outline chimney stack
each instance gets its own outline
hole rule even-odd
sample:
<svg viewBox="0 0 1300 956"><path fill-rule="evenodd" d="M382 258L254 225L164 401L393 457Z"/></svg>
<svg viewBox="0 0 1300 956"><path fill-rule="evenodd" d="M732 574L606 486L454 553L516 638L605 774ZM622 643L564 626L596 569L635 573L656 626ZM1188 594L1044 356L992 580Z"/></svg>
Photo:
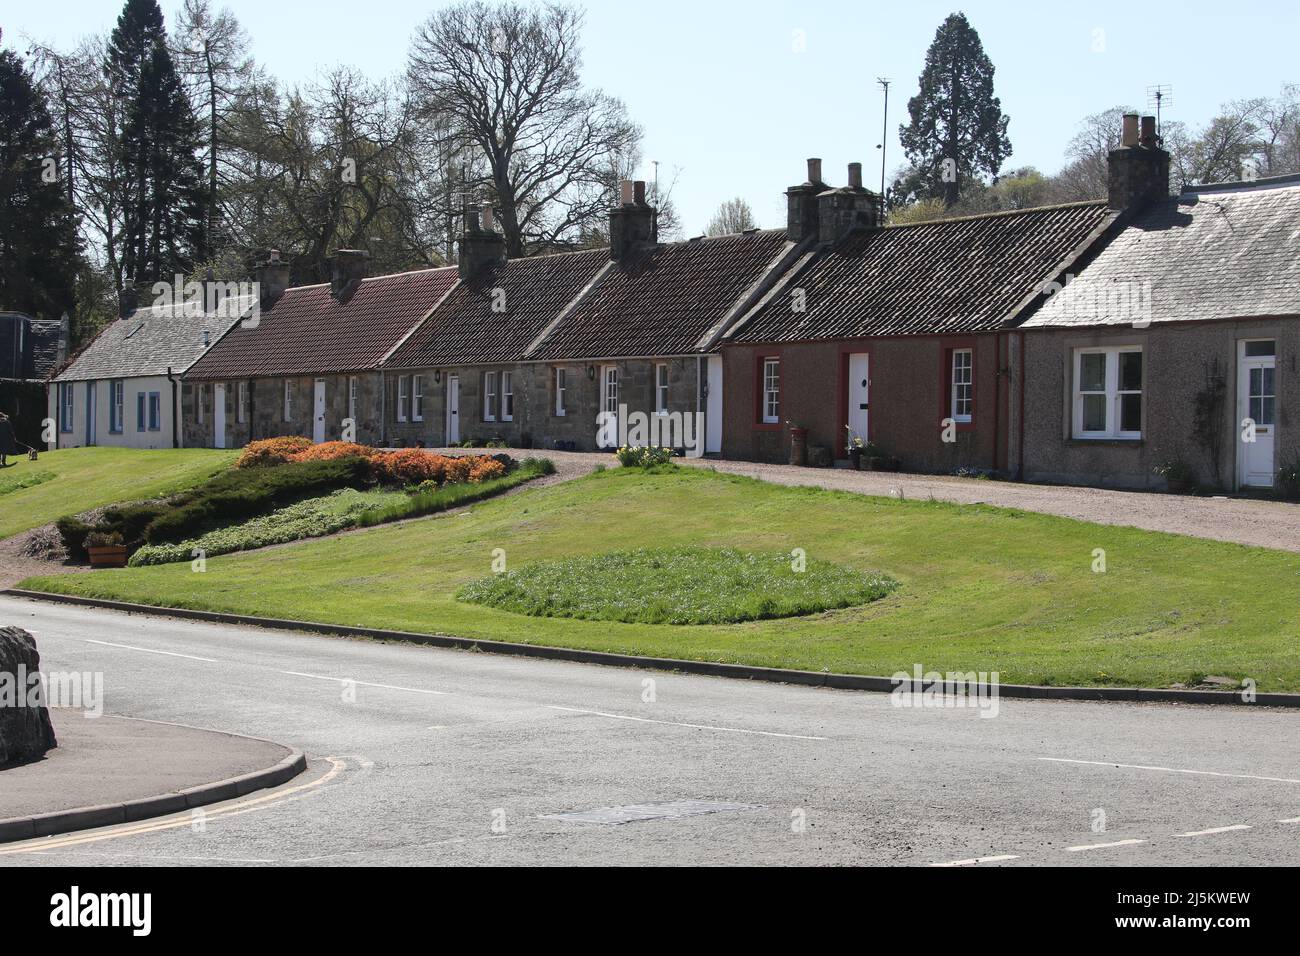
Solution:
<svg viewBox="0 0 1300 956"><path fill-rule="evenodd" d="M821 243L828 244L838 241L857 228L877 228L880 223L880 198L862 186L862 167L860 163L849 163L848 168L848 185L837 189L826 189L816 196L817 208L818 238Z"/></svg>
<svg viewBox="0 0 1300 956"><path fill-rule="evenodd" d="M641 249L653 245L656 210L645 202L645 181L624 181L620 184L621 204L610 211L609 227L611 260L624 261Z"/></svg>
<svg viewBox="0 0 1300 956"><path fill-rule="evenodd" d="M807 182L786 189L787 203L787 238L794 243L818 235L818 210L817 195L826 188L822 179L821 158L807 158Z"/></svg>
<svg viewBox="0 0 1300 956"><path fill-rule="evenodd" d="M118 295L119 301L119 318L127 318L133 314L138 308L138 290L132 285L121 290Z"/></svg>
<svg viewBox="0 0 1300 956"><path fill-rule="evenodd" d="M1123 117L1121 145L1108 153L1109 205L1112 210L1138 210L1149 203L1167 197L1169 193L1170 154L1161 147L1153 117L1129 113Z"/></svg>
<svg viewBox="0 0 1300 956"><path fill-rule="evenodd" d="M470 281L480 274L485 268L505 262L506 258L504 237L495 230L493 209L488 205L478 206L472 203L465 206L464 215L465 231L459 242L458 270L462 281Z"/></svg>
<svg viewBox="0 0 1300 956"><path fill-rule="evenodd" d="M351 249L336 249L331 262L331 294L336 300L347 301L355 293L361 282L367 276L369 253L363 250Z"/></svg>
<svg viewBox="0 0 1300 956"><path fill-rule="evenodd" d="M289 264L282 259L280 251L275 248L268 251L266 260L255 264L253 272L255 280L258 284L259 304L261 308L270 308L289 286L290 276Z"/></svg>

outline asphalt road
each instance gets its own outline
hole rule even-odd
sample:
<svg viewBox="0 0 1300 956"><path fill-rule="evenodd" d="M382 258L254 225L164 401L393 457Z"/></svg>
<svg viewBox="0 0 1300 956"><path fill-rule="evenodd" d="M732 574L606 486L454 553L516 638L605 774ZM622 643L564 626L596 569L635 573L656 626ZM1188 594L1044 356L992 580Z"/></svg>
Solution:
<svg viewBox="0 0 1300 956"><path fill-rule="evenodd" d="M35 632L46 670L103 671L106 712L266 737L300 748L313 760L309 772L282 788L209 809L199 822L182 819L0 847L0 865L187 864L948 864L985 859L980 865L1300 864L1300 715L1284 710L1003 700L991 720L970 709L902 709L886 696L684 676L175 621L0 597L0 620ZM651 815L683 800L724 804L717 812L660 816L617 825L552 815L631 805Z"/></svg>

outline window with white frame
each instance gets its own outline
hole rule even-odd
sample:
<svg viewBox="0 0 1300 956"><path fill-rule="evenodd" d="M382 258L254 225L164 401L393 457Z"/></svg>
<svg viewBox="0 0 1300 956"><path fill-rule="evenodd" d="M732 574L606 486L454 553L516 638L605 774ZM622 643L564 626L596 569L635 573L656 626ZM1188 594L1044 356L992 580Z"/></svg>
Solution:
<svg viewBox="0 0 1300 956"><path fill-rule="evenodd" d="M286 422L291 422L293 418L293 388L291 380L285 380L283 388L283 420Z"/></svg>
<svg viewBox="0 0 1300 956"><path fill-rule="evenodd" d="M247 381L239 381L237 384L237 404L236 408L237 416L237 422L241 424L248 422L248 416L249 394Z"/></svg>
<svg viewBox="0 0 1300 956"><path fill-rule="evenodd" d="M60 430L65 433L71 433L74 428L74 383L60 383L59 388Z"/></svg>
<svg viewBox="0 0 1300 956"><path fill-rule="evenodd" d="M566 395L567 383L566 369L562 368L555 368L555 416L566 416Z"/></svg>
<svg viewBox="0 0 1300 956"><path fill-rule="evenodd" d="M206 386L202 384L196 385L196 419L199 424L204 424L206 419L205 405L206 397Z"/></svg>
<svg viewBox="0 0 1300 956"><path fill-rule="evenodd" d="M397 381L398 391L398 398L396 408L396 420L399 422L407 422L409 411L409 376L399 376Z"/></svg>
<svg viewBox="0 0 1300 956"><path fill-rule="evenodd" d="M356 376L348 376L348 399L347 401L348 413L347 417L352 419L355 424L356 419L357 405L357 396L358 380Z"/></svg>
<svg viewBox="0 0 1300 956"><path fill-rule="evenodd" d="M1140 347L1078 348L1074 356L1074 387L1073 436L1077 439L1140 439L1142 434L1143 354Z"/></svg>
<svg viewBox="0 0 1300 956"><path fill-rule="evenodd" d="M502 371L501 376L501 389L502 393L501 410L501 417L503 421L513 421L513 373L509 371Z"/></svg>
<svg viewBox="0 0 1300 956"><path fill-rule="evenodd" d="M423 422L424 403L423 380L422 375L414 375L412 378L412 421L417 422Z"/></svg>
<svg viewBox="0 0 1300 956"><path fill-rule="evenodd" d="M950 402L949 415L956 423L968 423L972 422L973 404L973 351L969 349L954 349L951 353Z"/></svg>
<svg viewBox="0 0 1300 956"><path fill-rule="evenodd" d="M483 392L483 420L489 422L497 420L495 413L497 398L497 372L485 372L483 378L484 387Z"/></svg>
<svg viewBox="0 0 1300 956"><path fill-rule="evenodd" d="M110 432L121 434L124 429L124 380L113 380L110 384Z"/></svg>
<svg viewBox="0 0 1300 956"><path fill-rule="evenodd" d="M767 358L763 360L762 381L762 421L766 424L776 424L780 422L780 358Z"/></svg>
<svg viewBox="0 0 1300 956"><path fill-rule="evenodd" d="M660 363L656 365L655 392L655 413L661 415L668 414L669 368L668 363Z"/></svg>

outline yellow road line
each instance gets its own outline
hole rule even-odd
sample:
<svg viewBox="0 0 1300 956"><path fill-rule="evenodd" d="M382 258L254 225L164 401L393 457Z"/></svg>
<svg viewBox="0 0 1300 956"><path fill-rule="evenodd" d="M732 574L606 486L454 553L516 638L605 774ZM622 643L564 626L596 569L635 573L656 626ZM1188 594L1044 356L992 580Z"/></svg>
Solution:
<svg viewBox="0 0 1300 956"><path fill-rule="evenodd" d="M182 818L177 815L140 823L120 825L105 829L28 841L7 849L0 849L0 856L47 851L166 830L193 826L193 810L185 811ZM332 765L328 772L316 780L284 790L209 810L205 808L194 808L203 812L205 821L267 809L271 806L307 796L309 792L327 784L340 774L347 764L332 757L326 757Z"/></svg>

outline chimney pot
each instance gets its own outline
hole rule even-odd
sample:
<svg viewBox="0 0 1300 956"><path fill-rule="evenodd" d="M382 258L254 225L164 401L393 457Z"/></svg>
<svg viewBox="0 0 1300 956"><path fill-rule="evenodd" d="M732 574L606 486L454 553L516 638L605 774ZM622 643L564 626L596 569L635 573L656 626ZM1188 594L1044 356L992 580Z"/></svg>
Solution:
<svg viewBox="0 0 1300 956"><path fill-rule="evenodd" d="M634 181L634 203L637 205L645 205L645 191L646 183L643 181Z"/></svg>
<svg viewBox="0 0 1300 956"><path fill-rule="evenodd" d="M807 158L808 183L819 184L823 183L822 176L822 160L819 158Z"/></svg>
<svg viewBox="0 0 1300 956"><path fill-rule="evenodd" d="M492 206L484 204L481 209L481 227L484 232L494 232L494 212Z"/></svg>
<svg viewBox="0 0 1300 956"><path fill-rule="evenodd" d="M633 182L629 180L622 180L620 184L621 198L622 205L633 205L635 200L635 188Z"/></svg>
<svg viewBox="0 0 1300 956"><path fill-rule="evenodd" d="M1129 113L1123 115L1122 135L1121 146L1126 147L1133 147L1138 145L1139 139L1139 116L1135 113Z"/></svg>
<svg viewBox="0 0 1300 956"><path fill-rule="evenodd" d="M1156 132L1156 121L1154 116L1142 116L1140 123L1140 136L1139 141L1140 145L1147 148L1151 148L1158 145L1158 140Z"/></svg>
<svg viewBox="0 0 1300 956"><path fill-rule="evenodd" d="M856 162L848 164L848 185L854 189L862 189L862 164Z"/></svg>

